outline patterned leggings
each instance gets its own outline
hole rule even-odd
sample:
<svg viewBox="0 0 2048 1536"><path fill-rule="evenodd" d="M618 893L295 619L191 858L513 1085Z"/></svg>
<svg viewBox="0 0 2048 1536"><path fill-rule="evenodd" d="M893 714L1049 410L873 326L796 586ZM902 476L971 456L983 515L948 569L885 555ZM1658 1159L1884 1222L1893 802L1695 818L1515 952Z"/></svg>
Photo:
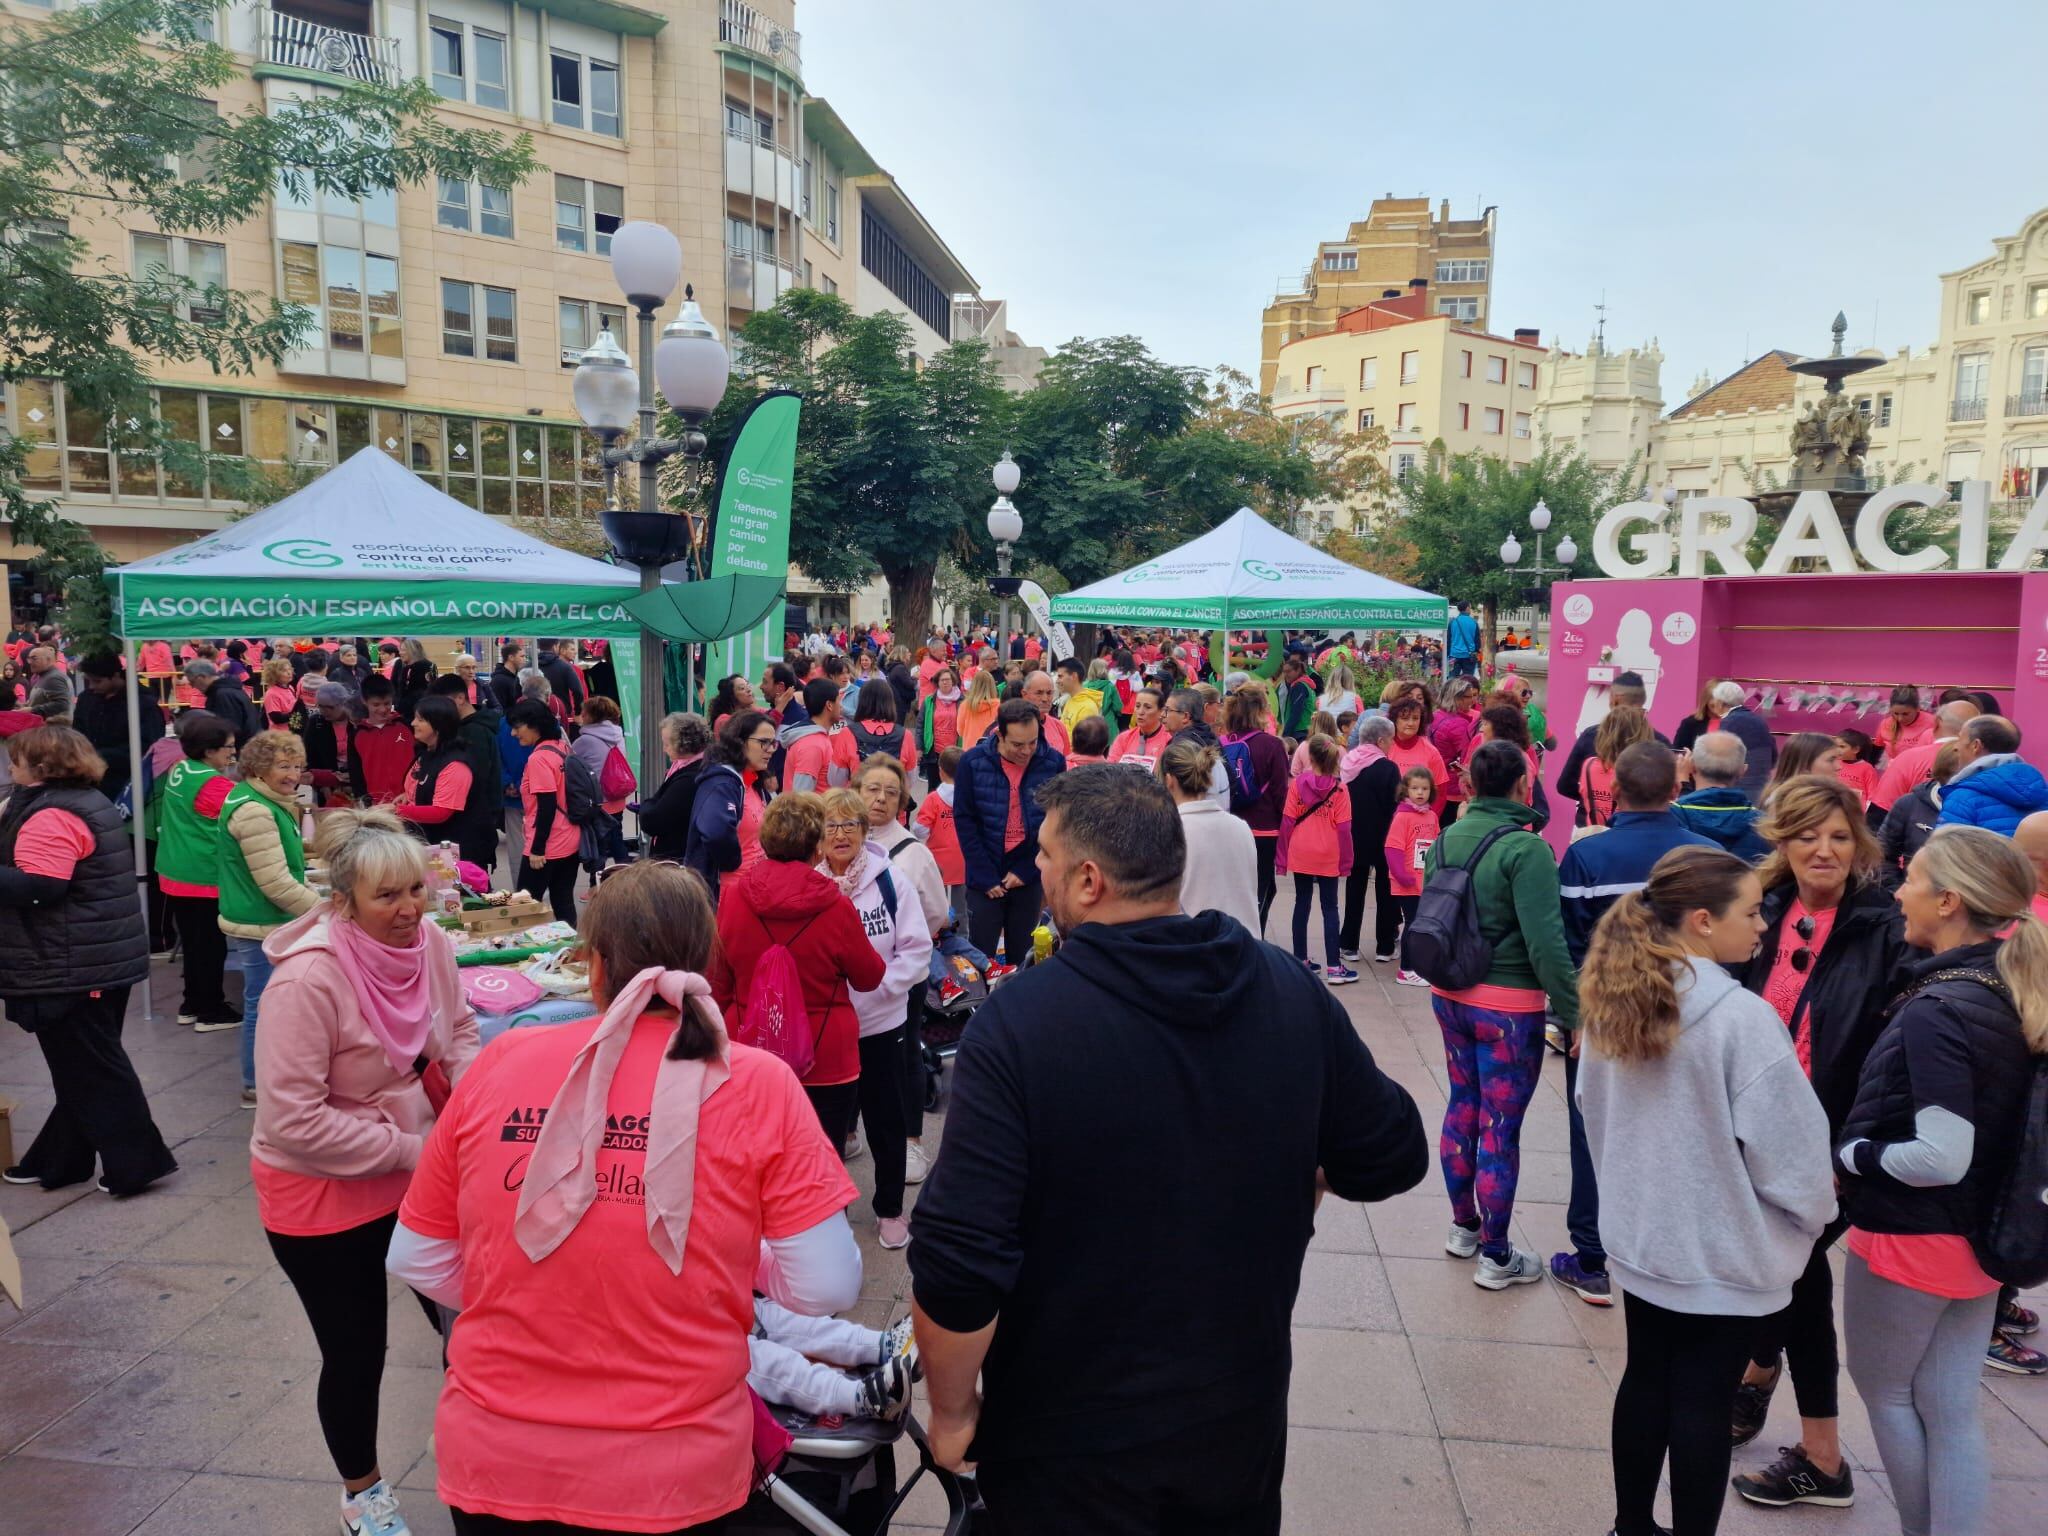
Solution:
<svg viewBox="0 0 2048 1536"><path fill-rule="evenodd" d="M1431 996L1444 1044L1449 1080L1449 1098L1440 1140L1440 1161L1455 1220L1464 1224L1479 1221L1483 1252L1503 1261L1513 1249L1508 1234L1519 1173L1519 1135L1523 1117L1534 1093L1543 1061L1543 1011L1509 1013Z"/></svg>

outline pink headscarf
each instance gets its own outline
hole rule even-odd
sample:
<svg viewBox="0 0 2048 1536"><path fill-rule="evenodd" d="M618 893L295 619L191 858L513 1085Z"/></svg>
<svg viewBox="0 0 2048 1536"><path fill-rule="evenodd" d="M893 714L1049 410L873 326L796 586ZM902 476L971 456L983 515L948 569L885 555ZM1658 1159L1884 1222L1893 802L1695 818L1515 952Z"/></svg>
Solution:
<svg viewBox="0 0 2048 1536"><path fill-rule="evenodd" d="M1362 743L1347 750L1340 763L1340 782L1347 786L1367 767L1384 758L1385 754L1378 746L1370 743Z"/></svg>
<svg viewBox="0 0 2048 1536"><path fill-rule="evenodd" d="M635 1024L656 994L680 1010L699 998L715 1038L716 1054L706 1060L676 1061L663 1054L654 1083L643 1181L649 1243L672 1274L680 1274L694 1197L696 1139L702 1106L730 1076L730 1045L707 980L694 973L647 967L614 998L594 1033L573 1059L564 1082L547 1111L530 1160L515 1212L514 1235L531 1262L541 1262L566 1240L595 1199L598 1153L606 1123L610 1086Z"/></svg>
<svg viewBox="0 0 2048 1536"><path fill-rule="evenodd" d="M379 942L352 920L337 916L328 923L328 941L371 1030L397 1072L411 1074L433 1028L434 991L428 969L435 955L429 944L452 948L447 935L431 922L422 922L411 945L402 949Z"/></svg>

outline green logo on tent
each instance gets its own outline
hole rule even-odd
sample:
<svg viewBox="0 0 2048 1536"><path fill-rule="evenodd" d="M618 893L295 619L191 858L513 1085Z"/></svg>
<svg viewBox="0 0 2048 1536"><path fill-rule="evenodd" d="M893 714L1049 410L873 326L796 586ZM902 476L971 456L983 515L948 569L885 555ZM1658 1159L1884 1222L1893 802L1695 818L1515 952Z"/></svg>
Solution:
<svg viewBox="0 0 2048 1536"><path fill-rule="evenodd" d="M1132 584L1151 579L1157 572L1157 565L1148 563L1136 567L1124 574L1121 581L1125 584Z"/></svg>
<svg viewBox="0 0 2048 1536"><path fill-rule="evenodd" d="M1255 559L1247 559L1242 562L1242 569L1251 576L1266 581L1277 582L1282 580L1282 573L1271 565L1263 561Z"/></svg>
<svg viewBox="0 0 2048 1536"><path fill-rule="evenodd" d="M331 545L325 540L301 538L293 538L272 543L263 547L261 552L264 557L278 563L304 568L331 568L344 564L342 557L331 552Z"/></svg>

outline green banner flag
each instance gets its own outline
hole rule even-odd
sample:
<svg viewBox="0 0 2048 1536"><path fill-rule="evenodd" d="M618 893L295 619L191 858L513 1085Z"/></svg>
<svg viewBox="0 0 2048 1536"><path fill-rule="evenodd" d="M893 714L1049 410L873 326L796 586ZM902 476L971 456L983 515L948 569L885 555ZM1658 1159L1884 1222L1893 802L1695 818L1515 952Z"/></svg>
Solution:
<svg viewBox="0 0 2048 1536"><path fill-rule="evenodd" d="M787 581L792 490L801 400L793 391L775 391L759 398L743 418L721 472L712 542L711 576L762 576ZM718 679L737 671L757 681L764 666L782 656L785 643L785 605L777 600L757 625L706 648L706 696L714 690Z"/></svg>

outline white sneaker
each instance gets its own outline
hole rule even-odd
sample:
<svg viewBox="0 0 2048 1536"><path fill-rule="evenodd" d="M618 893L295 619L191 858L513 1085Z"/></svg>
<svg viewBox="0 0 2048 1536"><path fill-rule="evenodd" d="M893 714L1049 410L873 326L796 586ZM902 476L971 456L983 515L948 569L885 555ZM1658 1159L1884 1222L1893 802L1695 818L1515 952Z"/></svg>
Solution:
<svg viewBox="0 0 2048 1536"><path fill-rule="evenodd" d="M1340 948L1340 957L1346 964L1359 960L1362 956L1357 948Z"/></svg>
<svg viewBox="0 0 2048 1536"><path fill-rule="evenodd" d="M358 1494L342 1496L341 1529L343 1536L411 1536L411 1530L398 1508L395 1492L382 1479Z"/></svg>
<svg viewBox="0 0 2048 1536"><path fill-rule="evenodd" d="M1514 1248L1505 1262L1497 1262L1482 1253L1473 1276L1474 1284L1493 1291L1505 1290L1510 1285L1535 1283L1543 1278L1546 1268L1535 1254Z"/></svg>
<svg viewBox="0 0 2048 1536"><path fill-rule="evenodd" d="M1453 1223L1450 1227L1445 1243L1445 1251L1455 1257L1469 1259L1478 1253L1482 1243L1478 1228L1469 1228Z"/></svg>
<svg viewBox="0 0 2048 1536"><path fill-rule="evenodd" d="M859 1127L857 1125L848 1135L843 1161L849 1162L862 1156L866 1150Z"/></svg>
<svg viewBox="0 0 2048 1536"><path fill-rule="evenodd" d="M912 1185L919 1184L924 1181L930 1171L931 1163L929 1156L918 1142L909 1142L906 1146L906 1164L905 1183Z"/></svg>
<svg viewBox="0 0 2048 1536"><path fill-rule="evenodd" d="M1427 988L1432 984L1417 973L1403 969L1396 972L1396 978L1397 984L1414 987Z"/></svg>

